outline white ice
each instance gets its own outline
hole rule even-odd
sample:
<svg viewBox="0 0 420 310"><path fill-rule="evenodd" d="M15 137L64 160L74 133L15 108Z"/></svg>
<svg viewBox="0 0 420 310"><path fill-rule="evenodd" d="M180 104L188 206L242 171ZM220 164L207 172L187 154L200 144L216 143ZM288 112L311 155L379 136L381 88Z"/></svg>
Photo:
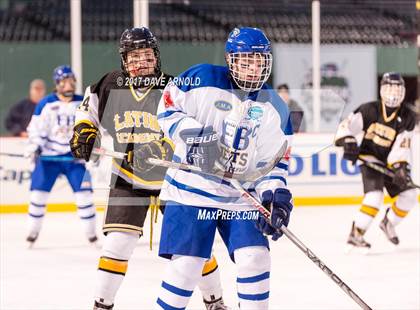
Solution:
<svg viewBox="0 0 420 310"><path fill-rule="evenodd" d="M75 213L48 213L39 239L32 250L26 249L26 216L22 214L2 214L1 219L1 286L0 309L92 309L97 262L100 251L89 246L84 238L80 223ZM396 249L386 240L378 224L383 215L383 210L377 217L365 238L374 245L368 255L353 253L346 255L344 249L352 218L358 207L337 207L307 207L295 208L289 228L359 295L374 309L420 309L420 284L419 207L415 208L397 228L402 243ZM355 303L286 238L282 237L279 241L271 244L272 261L270 303L270 309L359 309ZM159 225L155 226L154 249L149 252L149 219L147 219L145 236L141 238L130 262L128 272L115 301L115 309L149 309L153 307L161 281L161 275L167 261L157 256ZM228 257L223 242L218 238L215 243L214 251L219 263L226 303L235 310L237 303L235 284L235 267ZM198 288L189 303L189 309L204 309ZM98 219L98 230L104 214L100 213Z"/></svg>

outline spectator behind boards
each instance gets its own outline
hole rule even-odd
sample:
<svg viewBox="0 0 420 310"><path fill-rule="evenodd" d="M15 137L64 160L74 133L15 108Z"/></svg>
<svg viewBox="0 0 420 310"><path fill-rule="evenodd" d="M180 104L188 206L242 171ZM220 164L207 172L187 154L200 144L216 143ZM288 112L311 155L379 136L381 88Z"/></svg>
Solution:
<svg viewBox="0 0 420 310"><path fill-rule="evenodd" d="M289 110L291 114L291 118L293 130L294 133L300 132L304 132L306 129L306 125L304 117L304 112L303 110L296 101L290 98L289 87L287 84L280 84L277 88L277 92L279 96L283 99L288 106Z"/></svg>
<svg viewBox="0 0 420 310"><path fill-rule="evenodd" d="M30 121L36 105L46 94L46 87L45 82L41 79L34 79L30 84L29 97L22 100L15 104L11 107L7 116L5 120L5 126L8 131L14 136L27 137L26 129Z"/></svg>

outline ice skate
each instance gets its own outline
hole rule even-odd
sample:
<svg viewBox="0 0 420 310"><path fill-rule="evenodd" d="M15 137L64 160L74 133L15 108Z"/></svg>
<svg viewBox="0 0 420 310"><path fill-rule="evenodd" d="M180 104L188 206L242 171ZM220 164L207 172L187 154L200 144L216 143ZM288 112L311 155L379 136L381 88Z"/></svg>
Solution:
<svg viewBox="0 0 420 310"><path fill-rule="evenodd" d="M363 250L361 251L365 254L368 252L371 247L369 243L364 240L363 236L365 232L365 230L360 229L356 227L354 222L353 221L351 232L348 238L347 242L347 246L346 253L348 253L354 248L358 248Z"/></svg>
<svg viewBox="0 0 420 310"><path fill-rule="evenodd" d="M26 241L28 242L28 248L32 248L34 244L38 237L38 233L32 233L30 234L29 234L27 238L26 237Z"/></svg>
<svg viewBox="0 0 420 310"><path fill-rule="evenodd" d="M89 237L88 240L91 244L93 244L97 242L98 240L97 236L95 235L96 236Z"/></svg>
<svg viewBox="0 0 420 310"><path fill-rule="evenodd" d="M95 248L100 249L101 247L101 245L97 236L96 235L94 236L88 237L89 244Z"/></svg>
<svg viewBox="0 0 420 310"><path fill-rule="evenodd" d="M99 301L95 300L95 301L94 305L93 310L112 310L114 305L113 304L111 305L106 305Z"/></svg>
<svg viewBox="0 0 420 310"><path fill-rule="evenodd" d="M219 299L217 299L210 301L203 300L204 304L205 304L206 310L228 310L229 308L224 304L223 299L221 296Z"/></svg>
<svg viewBox="0 0 420 310"><path fill-rule="evenodd" d="M388 211L389 213L390 208L388 208L383 219L380 224L380 228L385 234L388 240L395 245L398 245L399 243L399 239L395 231L395 226L391 223L387 217Z"/></svg>

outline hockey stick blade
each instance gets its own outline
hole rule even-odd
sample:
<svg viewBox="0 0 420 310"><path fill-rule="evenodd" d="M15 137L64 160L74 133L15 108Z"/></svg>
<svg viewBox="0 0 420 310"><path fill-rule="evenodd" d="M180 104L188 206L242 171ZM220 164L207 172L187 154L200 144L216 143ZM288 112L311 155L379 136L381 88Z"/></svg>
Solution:
<svg viewBox="0 0 420 310"><path fill-rule="evenodd" d="M283 224L280 229L287 238L295 245L316 265L338 286L354 301L364 310L372 310L372 308L368 305L337 275L323 262L302 242L286 227ZM270 211L260 204L252 195L242 188L241 184L236 180L232 180L231 183L240 193L242 198L248 201L251 205L253 207L259 211L265 218L268 222L271 215Z"/></svg>

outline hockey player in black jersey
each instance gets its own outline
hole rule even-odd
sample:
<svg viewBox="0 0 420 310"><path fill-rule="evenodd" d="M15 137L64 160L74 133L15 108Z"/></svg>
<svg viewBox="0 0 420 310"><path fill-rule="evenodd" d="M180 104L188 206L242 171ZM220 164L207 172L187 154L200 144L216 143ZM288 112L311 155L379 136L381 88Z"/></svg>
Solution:
<svg viewBox="0 0 420 310"><path fill-rule="evenodd" d="M372 246L363 238L366 231L382 205L384 195L383 190L384 186L391 197L399 196L387 211L379 226L384 232L389 241L396 245L400 242L396 233L395 228L416 204L416 189L411 187L409 183L410 177L411 141L416 123L416 119L407 103L403 102L405 95L405 82L399 73L391 72L384 74L381 81L380 92L381 100L362 104L344 120L340 124L336 139L335 144L344 148L344 158L355 163L359 157L366 161L371 161L386 166L392 170L395 176L391 178L364 165L360 165L364 189L364 196L362 205L353 222L350 234L347 243L353 246L367 249ZM357 142L356 136L363 132L363 136L360 146Z"/></svg>
<svg viewBox="0 0 420 310"><path fill-rule="evenodd" d="M73 156L77 158L83 158L88 161L94 146L100 146L100 132L106 131L113 139L114 151L127 153L127 159L121 160L113 159L110 190L103 228L105 238L99 263L94 309L112 309L115 296L124 278L130 258L138 240L142 235L143 226L148 209L159 204L158 198L166 169L156 166L145 165L144 158L152 157L170 160L173 153L173 143L164 137L157 121L157 108L163 89L172 77L161 71L159 46L155 37L146 27L124 30L120 40L119 51L121 58L121 70L108 73L97 82L86 89L84 99L77 111L73 137L70 142ZM213 257L204 265L202 281L199 286L207 309L226 309L223 303L217 260Z"/></svg>

